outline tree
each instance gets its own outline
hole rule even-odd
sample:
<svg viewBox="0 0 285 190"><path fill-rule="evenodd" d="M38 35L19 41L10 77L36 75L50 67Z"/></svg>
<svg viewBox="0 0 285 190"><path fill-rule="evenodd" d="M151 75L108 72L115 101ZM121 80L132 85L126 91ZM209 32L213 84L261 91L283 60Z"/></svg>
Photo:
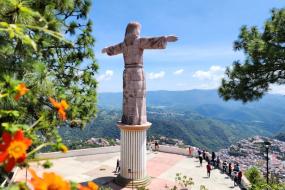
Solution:
<svg viewBox="0 0 285 190"><path fill-rule="evenodd" d="M255 184L264 183L265 181L265 180L262 175L262 174L258 168L256 167L253 167L249 168L247 171L246 169L245 175L250 182L251 184Z"/></svg>
<svg viewBox="0 0 285 190"><path fill-rule="evenodd" d="M95 40L92 36L92 22L87 17L91 4L90 0L67 0L63 1L53 0L48 1L36 0L0 0L0 80L5 81L5 85L12 86L13 80L23 81L31 91L17 104L13 98L7 98L0 102L0 108L8 110L17 110L21 111L21 116L17 121L31 124L38 120L39 132L43 134L47 138L51 138L58 137L55 127L47 128L43 126L58 126L64 124L59 119L58 121L56 112L50 112L50 109L54 109L49 100L49 97L53 97L58 101L64 99L71 105L67 111L68 120L64 121L71 126L83 126L91 120L96 114L96 91L97 83L94 76L98 68L93 51ZM7 118L0 117L0 122L7 121Z"/></svg>
<svg viewBox="0 0 285 190"><path fill-rule="evenodd" d="M29 162L39 150L48 146L66 153L68 148L64 145L58 132L58 127L67 124L74 126L82 126L92 118L96 112L96 87L97 83L94 77L97 67L92 49L95 39L91 36L92 28L91 22L85 22L86 17L91 3L85 0L46 1L36 0L0 0L0 125L0 178L8 176L15 166L28 167ZM44 168L51 164L43 163Z"/></svg>
<svg viewBox="0 0 285 190"><path fill-rule="evenodd" d="M267 185L266 181L262 175L261 171L256 167L252 167L247 170L246 169L245 175L250 182L251 183L251 187L250 190L282 190L285 188L285 184L280 183L276 182L271 182L268 184Z"/></svg>
<svg viewBox="0 0 285 190"><path fill-rule="evenodd" d="M232 99L239 100L246 102L260 99L266 92L270 90L270 84L276 84L281 85L285 83L285 12L285 9L276 9L272 10L271 18L266 21L264 27L264 31L259 31L257 27L252 27L242 26L238 40L234 42L234 48L237 52L243 50L246 56L246 59L244 63L237 61L233 63L232 67L228 67L225 72L226 76L223 80L219 89L219 94L226 100Z"/></svg>

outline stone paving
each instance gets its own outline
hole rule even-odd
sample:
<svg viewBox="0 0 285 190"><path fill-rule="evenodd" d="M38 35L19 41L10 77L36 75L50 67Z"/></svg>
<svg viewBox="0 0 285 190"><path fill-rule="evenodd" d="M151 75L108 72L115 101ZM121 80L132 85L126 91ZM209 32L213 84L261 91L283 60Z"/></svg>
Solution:
<svg viewBox="0 0 285 190"><path fill-rule="evenodd" d="M151 183L147 188L151 190L166 190L175 185L175 176L178 172L193 178L195 184L192 189L195 190L199 190L200 185L205 185L210 190L237 190L241 188L237 187L233 187L233 182L227 175L223 174L217 169L212 170L211 177L207 178L205 162L201 168L199 165L198 159L176 154L172 154L159 152L148 153L147 170L152 179ZM110 182L117 176L114 172L117 158L119 158L119 151L118 153L114 153L91 155L85 156L61 158L52 160L54 166L50 169L44 170L35 163L30 166L40 174L44 171L53 171L63 176L67 179L79 182L84 182L93 180L99 184L109 184L109 186L116 190L123 189ZM26 172L23 170L16 175L16 180L25 180L25 176Z"/></svg>

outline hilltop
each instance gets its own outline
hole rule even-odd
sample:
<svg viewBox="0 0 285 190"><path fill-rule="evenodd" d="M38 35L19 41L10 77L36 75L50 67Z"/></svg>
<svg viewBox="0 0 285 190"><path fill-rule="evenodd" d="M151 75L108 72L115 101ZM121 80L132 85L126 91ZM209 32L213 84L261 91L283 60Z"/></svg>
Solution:
<svg viewBox="0 0 285 190"><path fill-rule="evenodd" d="M266 167L265 146L264 142L268 140L271 144L269 149L270 171L272 175L277 177L281 182L285 182L285 164L283 163L285 160L285 142L279 141L278 140L260 136L257 136L249 138L240 140L240 141L232 145L227 149L222 149L217 153L222 160L226 160L232 163L239 163L242 170L246 170L253 166L258 167L266 175Z"/></svg>

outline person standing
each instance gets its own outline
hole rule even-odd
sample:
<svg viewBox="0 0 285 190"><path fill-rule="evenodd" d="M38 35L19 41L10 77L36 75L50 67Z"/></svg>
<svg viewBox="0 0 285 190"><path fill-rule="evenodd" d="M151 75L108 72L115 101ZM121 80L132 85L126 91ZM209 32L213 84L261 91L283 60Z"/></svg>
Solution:
<svg viewBox="0 0 285 190"><path fill-rule="evenodd" d="M159 150L159 146L158 141L155 141L155 151L158 151Z"/></svg>
<svg viewBox="0 0 285 190"><path fill-rule="evenodd" d="M206 167L207 171L208 178L209 177L210 179L211 169L212 169L209 161Z"/></svg>
<svg viewBox="0 0 285 190"><path fill-rule="evenodd" d="M117 161L116 166L115 173L119 173L120 171L120 160L118 158Z"/></svg>
<svg viewBox="0 0 285 190"><path fill-rule="evenodd" d="M214 166L215 164L216 155L215 152L212 152L212 162Z"/></svg>
<svg viewBox="0 0 285 190"><path fill-rule="evenodd" d="M232 163L229 163L228 168L230 178L231 177L232 169Z"/></svg>
<svg viewBox="0 0 285 190"><path fill-rule="evenodd" d="M223 173L226 173L227 171L227 161L223 161Z"/></svg>
<svg viewBox="0 0 285 190"><path fill-rule="evenodd" d="M209 156L207 155L205 155L205 158L206 162L210 162Z"/></svg>
<svg viewBox="0 0 285 190"><path fill-rule="evenodd" d="M217 156L216 165L217 168L220 168L220 160L219 156Z"/></svg>
<svg viewBox="0 0 285 190"><path fill-rule="evenodd" d="M202 153L200 149L198 149L198 155L199 157Z"/></svg>
<svg viewBox="0 0 285 190"><path fill-rule="evenodd" d="M203 150L203 158L205 161L206 157L206 152L207 151Z"/></svg>
<svg viewBox="0 0 285 190"><path fill-rule="evenodd" d="M236 172L234 172L233 176L234 174L234 186L237 186L238 184L238 173Z"/></svg>
<svg viewBox="0 0 285 190"><path fill-rule="evenodd" d="M201 154L199 156L200 167L202 167L203 158Z"/></svg>
<svg viewBox="0 0 285 190"><path fill-rule="evenodd" d="M240 170L238 173L238 184L241 184L242 176L242 172Z"/></svg>
<svg viewBox="0 0 285 190"><path fill-rule="evenodd" d="M188 148L189 156L192 156L192 149L190 145Z"/></svg>
<svg viewBox="0 0 285 190"><path fill-rule="evenodd" d="M234 168L234 171L239 172L240 170L239 164L237 162Z"/></svg>

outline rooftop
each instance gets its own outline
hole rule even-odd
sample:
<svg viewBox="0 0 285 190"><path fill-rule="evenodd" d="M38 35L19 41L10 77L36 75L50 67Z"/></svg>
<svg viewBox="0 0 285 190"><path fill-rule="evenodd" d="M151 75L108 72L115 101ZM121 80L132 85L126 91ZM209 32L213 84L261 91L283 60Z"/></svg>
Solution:
<svg viewBox="0 0 285 190"><path fill-rule="evenodd" d="M192 189L199 190L201 185L205 185L209 190L237 190L241 188L237 187L233 187L233 182L227 175L223 174L217 169L212 170L211 178L207 178L206 168L206 164L205 162L201 168L199 165L198 159L183 155L161 152L148 152L147 157L148 160L147 165L148 174L152 177L151 183L147 188L157 190L168 189L165 187L173 187L175 184L175 177L176 173L181 173L190 177L192 177L195 184ZM35 162L30 166L39 173L46 171L53 171L63 176L67 179L79 182L94 181L99 184L103 185L107 184L114 189L122 189L111 182L117 176L114 172L116 164L116 160L118 159L120 154L117 147L116 151L107 153L98 153L91 155L85 155L89 150L79 150L84 154L79 154L78 150L76 154L67 155L68 157L52 159L53 165L51 169L44 169ZM16 180L25 180L26 170L21 170L17 173Z"/></svg>

